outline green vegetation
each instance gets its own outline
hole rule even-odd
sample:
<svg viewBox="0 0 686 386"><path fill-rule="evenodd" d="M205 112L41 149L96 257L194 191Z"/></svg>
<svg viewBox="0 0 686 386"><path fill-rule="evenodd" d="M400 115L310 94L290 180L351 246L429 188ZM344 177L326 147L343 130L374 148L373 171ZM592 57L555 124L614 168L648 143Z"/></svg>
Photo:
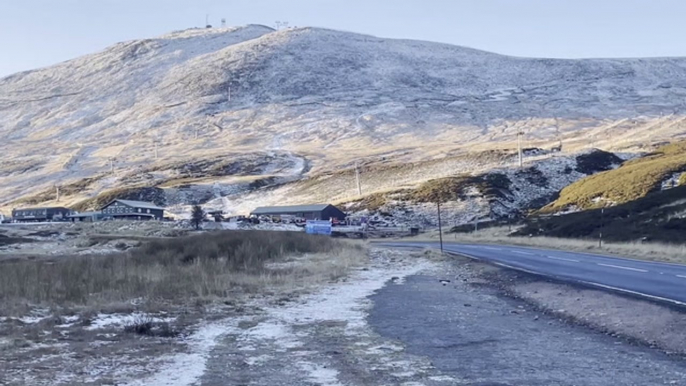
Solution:
<svg viewBox="0 0 686 386"><path fill-rule="evenodd" d="M619 168L598 173L582 179L564 188L560 193L560 197L554 202L544 208L542 212L556 212L571 206L575 206L582 209L596 208L606 205L602 201L620 204L639 199L654 191L660 189L662 182L674 173L686 171L686 140L664 146L643 157L625 162ZM599 202L593 202L600 197Z"/></svg>
<svg viewBox="0 0 686 386"><path fill-rule="evenodd" d="M489 174L476 176L466 175L436 179L425 182L412 192L408 193L407 198L417 202L435 202L439 201L444 202L465 199L468 188L476 188L484 196L488 198L499 197L503 197L503 191L509 189L511 182L506 175L499 173L493 173Z"/></svg>
<svg viewBox="0 0 686 386"><path fill-rule="evenodd" d="M529 218L525 227L518 231L518 235L530 235L575 238L597 238L601 229L605 239L613 241L624 241L645 239L672 243L686 241L686 186L681 186L669 190L652 192L639 199L615 206L604 208L604 213L599 209L595 209L558 216L542 216Z"/></svg>
<svg viewBox="0 0 686 386"><path fill-rule="evenodd" d="M80 202L72 206L73 210L81 211L96 210L116 199L123 199L144 201L151 202L161 206L166 206L164 191L160 188L154 187L131 187L129 188L121 188L109 190L101 193L97 196Z"/></svg>

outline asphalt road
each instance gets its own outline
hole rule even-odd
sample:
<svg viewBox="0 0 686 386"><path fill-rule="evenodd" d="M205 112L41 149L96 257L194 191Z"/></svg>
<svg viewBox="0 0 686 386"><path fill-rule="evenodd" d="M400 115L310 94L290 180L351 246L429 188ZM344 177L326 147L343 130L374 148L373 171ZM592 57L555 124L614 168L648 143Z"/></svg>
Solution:
<svg viewBox="0 0 686 386"><path fill-rule="evenodd" d="M512 246L467 244L444 243L444 250L508 267L565 281L579 283L632 294L686 306L686 265L652 262L583 253ZM425 242L405 243L383 243L383 245L393 247L438 247L438 243Z"/></svg>

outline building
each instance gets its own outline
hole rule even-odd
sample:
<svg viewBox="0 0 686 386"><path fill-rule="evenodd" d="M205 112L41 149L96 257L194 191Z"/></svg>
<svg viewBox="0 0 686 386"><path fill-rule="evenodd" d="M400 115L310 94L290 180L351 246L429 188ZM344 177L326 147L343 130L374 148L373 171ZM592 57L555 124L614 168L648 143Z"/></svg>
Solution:
<svg viewBox="0 0 686 386"><path fill-rule="evenodd" d="M13 221L24 222L37 222L61 220L66 219L71 212L70 209L62 207L40 207L36 208L31 208L13 209L12 214Z"/></svg>
<svg viewBox="0 0 686 386"><path fill-rule="evenodd" d="M79 212L74 212L67 216L68 219L73 222L94 222L102 220L104 216L101 211L95 211L91 212L85 212L77 213Z"/></svg>
<svg viewBox="0 0 686 386"><path fill-rule="evenodd" d="M346 216L344 212L332 205L328 204L317 204L313 205L280 206L266 207L259 207L252 211L250 215L257 216L293 216L299 218L303 218L307 220L327 220L332 219L344 220Z"/></svg>
<svg viewBox="0 0 686 386"><path fill-rule="evenodd" d="M159 207L152 203L139 201L116 199L102 207L102 213L105 218L141 220L162 220L164 215L164 208Z"/></svg>

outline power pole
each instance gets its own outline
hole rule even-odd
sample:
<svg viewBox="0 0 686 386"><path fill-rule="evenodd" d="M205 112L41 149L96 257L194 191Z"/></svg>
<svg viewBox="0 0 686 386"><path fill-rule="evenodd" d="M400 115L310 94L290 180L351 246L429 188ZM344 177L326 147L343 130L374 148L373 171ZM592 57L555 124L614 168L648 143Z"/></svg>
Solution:
<svg viewBox="0 0 686 386"><path fill-rule="evenodd" d="M56 202L58 202L59 204L60 198L60 187L57 185L55 186L56 190Z"/></svg>
<svg viewBox="0 0 686 386"><path fill-rule="evenodd" d="M441 216L440 199L437 203L438 222L439 234L440 246L441 254L443 254L444 250L443 246L442 229L441 220Z"/></svg>
<svg viewBox="0 0 686 386"><path fill-rule="evenodd" d="M114 173L114 160L113 158L109 158L110 169L110 173Z"/></svg>
<svg viewBox="0 0 686 386"><path fill-rule="evenodd" d="M158 158L158 143L156 140L154 143L154 150L155 160L159 159Z"/></svg>
<svg viewBox="0 0 686 386"><path fill-rule="evenodd" d="M599 240L599 248L602 248L602 237L604 222L604 208L601 208L601 219L600 223Z"/></svg>
<svg viewBox="0 0 686 386"><path fill-rule="evenodd" d="M519 168L523 168L523 159L522 140L522 136L524 132L520 130L517 134L518 138L518 156Z"/></svg>
<svg viewBox="0 0 686 386"><path fill-rule="evenodd" d="M362 192L360 176L360 171L358 162L356 162L355 165L355 169L356 181L358 193L359 196L362 196Z"/></svg>

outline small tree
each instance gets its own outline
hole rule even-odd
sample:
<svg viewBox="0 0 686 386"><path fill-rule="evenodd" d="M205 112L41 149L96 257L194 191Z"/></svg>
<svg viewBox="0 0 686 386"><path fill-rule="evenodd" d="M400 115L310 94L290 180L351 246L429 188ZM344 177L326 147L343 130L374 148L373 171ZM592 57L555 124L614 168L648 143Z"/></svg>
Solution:
<svg viewBox="0 0 686 386"><path fill-rule="evenodd" d="M195 205L192 207L191 222L195 227L196 230L199 230L200 226L200 225L203 221L205 217L205 213L200 205Z"/></svg>

